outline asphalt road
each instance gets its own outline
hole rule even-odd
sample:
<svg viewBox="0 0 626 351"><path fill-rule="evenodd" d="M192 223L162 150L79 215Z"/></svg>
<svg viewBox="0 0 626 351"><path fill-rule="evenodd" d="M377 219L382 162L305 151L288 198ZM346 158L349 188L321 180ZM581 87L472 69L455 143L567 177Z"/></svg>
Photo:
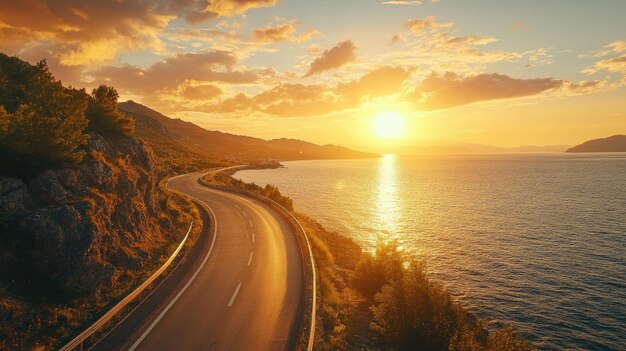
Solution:
<svg viewBox="0 0 626 351"><path fill-rule="evenodd" d="M197 183L198 173L174 178L169 182L170 188L191 196L205 205L203 215L205 222L210 219L211 226L206 225L195 246L176 269L116 327L92 348L100 350L288 350L297 337L298 317L304 293L302 259L296 236L286 220L272 208L255 199L206 188Z"/></svg>

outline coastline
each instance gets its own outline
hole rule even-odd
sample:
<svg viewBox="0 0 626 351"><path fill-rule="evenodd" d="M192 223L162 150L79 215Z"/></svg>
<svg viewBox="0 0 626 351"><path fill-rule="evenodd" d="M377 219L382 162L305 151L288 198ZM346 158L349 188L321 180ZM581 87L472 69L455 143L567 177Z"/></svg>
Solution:
<svg viewBox="0 0 626 351"><path fill-rule="evenodd" d="M377 300L384 289L383 284L370 296L364 296L357 285L358 275L373 273L365 266L377 260L380 251L384 251L383 255L392 255L400 266L413 264L417 262L411 260L398 248L396 243L381 243L375 255L364 253L360 245L345 235L328 230L308 215L294 211L292 201L289 197L282 195L277 187L270 185L263 187L238 180L232 177L238 171L249 169L272 169L285 167L279 163L267 167L256 165L229 170L208 176L202 179L204 183L227 189L243 189L269 198L286 207L302 223L314 243L314 250L321 283L321 302L318 306L318 331L315 345L315 349L363 350L382 350L395 346L388 330L377 330L371 326L376 325ZM430 281L426 276L423 282L427 289L431 289L436 295L440 295L444 305L449 308L450 322L469 332L450 337L450 343L465 344L469 338L474 346L464 350L532 350L536 348L517 333L512 325L491 332L487 330L486 323L482 322L455 300L440 282ZM420 273L427 274L425 262L421 262L422 266ZM400 270L405 273L409 272L406 268Z"/></svg>

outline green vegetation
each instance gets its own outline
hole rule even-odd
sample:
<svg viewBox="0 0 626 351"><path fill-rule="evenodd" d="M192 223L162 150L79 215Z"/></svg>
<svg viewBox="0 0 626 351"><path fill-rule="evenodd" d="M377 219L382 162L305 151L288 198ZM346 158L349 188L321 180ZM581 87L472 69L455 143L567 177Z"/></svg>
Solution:
<svg viewBox="0 0 626 351"><path fill-rule="evenodd" d="M533 349L532 345L518 336L511 327L487 333L481 323L473 318L458 302L454 301L448 291L439 283L430 281L425 261L413 258L406 258L404 253L399 250L396 243L379 243L375 254L364 254L356 267L353 278L353 287L368 299L372 316L370 329L383 337L386 345L397 350L414 350L418 344L420 350L505 351L524 351Z"/></svg>
<svg viewBox="0 0 626 351"><path fill-rule="evenodd" d="M115 137L130 136L134 135L135 127L135 121L133 117L118 110L118 93L113 87L109 87L105 85L101 85L97 89L93 89L92 96L90 100L85 114L89 121L88 131L93 131L105 136L111 136Z"/></svg>
<svg viewBox="0 0 626 351"><path fill-rule="evenodd" d="M49 71L45 60L34 66L15 58L0 54L0 157L1 173L23 176L29 176L37 173L44 169L76 165L82 161L85 152L78 148L89 139L83 132L88 123L84 115L87 104L85 91L62 87L61 81L55 80Z"/></svg>
<svg viewBox="0 0 626 351"><path fill-rule="evenodd" d="M87 132L94 132L107 136L132 136L134 132L134 119L118 110L117 105L118 94L114 88L102 85L89 96L83 89L65 88L49 71L46 61L42 61L34 66L17 58L0 54L0 174L12 175L24 178L35 176L45 169L55 169L75 166L82 162L85 153L82 147L89 139Z"/></svg>
<svg viewBox="0 0 626 351"><path fill-rule="evenodd" d="M293 203L290 198L282 195L277 187L269 184L264 187L261 187L253 183L247 183L232 177L232 175L238 170L233 169L221 172L211 173L202 179L207 183L212 185L230 187L252 192L268 198L276 202L288 210L293 212Z"/></svg>

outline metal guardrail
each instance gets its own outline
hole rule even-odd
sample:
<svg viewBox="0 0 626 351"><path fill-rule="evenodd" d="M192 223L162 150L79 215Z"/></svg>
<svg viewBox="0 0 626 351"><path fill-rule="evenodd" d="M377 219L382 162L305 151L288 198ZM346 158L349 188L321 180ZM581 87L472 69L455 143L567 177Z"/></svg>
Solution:
<svg viewBox="0 0 626 351"><path fill-rule="evenodd" d="M315 261L311 244L307 234L302 225L292 213L284 207L272 199L266 197L252 192L241 189L230 189L233 190L239 190L236 192L241 192L252 196L252 197L264 200L276 206L289 215L297 224L305 239L307 246L312 269L312 302L311 321L307 347L307 351L312 351L313 349L315 334L316 312L317 308L316 304L317 296L317 278ZM216 173L214 172L210 172L203 174L198 180L201 185L218 190L229 190L225 187L213 186L205 182L202 178L209 173ZM218 172L227 169L217 170Z"/></svg>
<svg viewBox="0 0 626 351"><path fill-rule="evenodd" d="M312 277L313 283L311 321L309 336L308 340L307 351L312 351L314 342L315 334L316 308L316 302L317 292L316 288L317 284L317 280L315 262L313 254L311 245L307 234L303 227L293 214L281 205L273 200L268 198L265 198L280 208L290 216L298 225L303 234L306 241L309 253L312 269Z"/></svg>
<svg viewBox="0 0 626 351"><path fill-rule="evenodd" d="M174 252L162 266L137 288L118 303L94 323L60 349L60 351L68 351L76 349L78 347L82 350L84 342L105 325L130 302L140 294L170 266L186 242L191 232L193 225L193 219L185 236Z"/></svg>

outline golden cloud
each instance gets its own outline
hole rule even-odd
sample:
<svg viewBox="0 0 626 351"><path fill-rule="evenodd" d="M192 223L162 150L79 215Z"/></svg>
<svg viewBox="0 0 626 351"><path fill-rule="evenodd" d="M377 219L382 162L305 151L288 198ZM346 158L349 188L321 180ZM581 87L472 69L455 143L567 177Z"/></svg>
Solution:
<svg viewBox="0 0 626 351"><path fill-rule="evenodd" d="M411 72L399 67L383 67L372 71L353 81L333 86L318 84L307 85L283 83L250 97L244 94L238 94L217 104L204 107L206 112L247 112L256 111L278 116L305 117L322 115L337 111L359 107L362 103L378 97L389 96L397 93L403 84L410 76Z"/></svg>
<svg viewBox="0 0 626 351"><path fill-rule="evenodd" d="M220 96L223 92L220 88L214 85L210 84L205 84L203 85L185 85L182 87L182 91L180 95L186 99L195 100L208 100Z"/></svg>
<svg viewBox="0 0 626 351"><path fill-rule="evenodd" d="M329 70L338 68L356 60L356 45L350 40L346 40L335 45L333 48L326 50L311 63L309 70L304 77L308 77Z"/></svg>
<svg viewBox="0 0 626 351"><path fill-rule="evenodd" d="M594 66L583 71L583 73L588 74L592 74L597 72L601 70L606 70L614 72L618 72L626 74L626 54L618 57L603 60L596 62Z"/></svg>
<svg viewBox="0 0 626 351"><path fill-rule="evenodd" d="M315 29L311 29L306 32L294 37L292 35L296 30L295 25L296 21L292 21L290 22L274 26L269 23L266 27L255 29L253 32L253 38L255 42L272 43L284 41L301 42L305 42L311 40L314 36L322 34Z"/></svg>
<svg viewBox="0 0 626 351"><path fill-rule="evenodd" d="M435 17L429 16L424 19L412 19L407 21L406 24L409 29L413 34L418 35L425 29L429 29L432 31L436 31L441 28L451 28L454 24L450 22L444 23L437 23Z"/></svg>
<svg viewBox="0 0 626 351"><path fill-rule="evenodd" d="M159 36L171 20L179 17L195 23L221 16L229 16L243 13L251 8L273 6L276 0L178 0L154 1L132 0L125 1L113 0L84 1L68 0L47 1L39 0L24 0L22 1L0 1L0 49L10 54L16 54L27 46L54 43L58 51L54 53L64 65L92 65L112 62L123 51L135 51L147 48L157 52L162 52L164 46Z"/></svg>
<svg viewBox="0 0 626 351"><path fill-rule="evenodd" d="M550 78L524 79L517 79L501 74L482 74L462 76L452 72L448 72L444 74L431 73L415 90L413 96L419 109L426 110L439 110L483 101L530 96L561 87L565 82Z"/></svg>
<svg viewBox="0 0 626 351"><path fill-rule="evenodd" d="M264 7L270 7L275 5L277 1L275 0L213 0L209 1L206 1L207 5L203 12L214 13L220 16L230 16L243 13L250 9Z"/></svg>
<svg viewBox="0 0 626 351"><path fill-rule="evenodd" d="M161 62L156 63L145 69L131 65L119 66L108 66L87 72L96 82L106 82L127 91L135 93L150 93L162 89L173 89L186 81L211 82L222 82L234 84L254 83L258 78L257 73L247 70L237 70L233 68L237 60L233 53L222 51L208 51L210 52L181 54L173 56Z"/></svg>

